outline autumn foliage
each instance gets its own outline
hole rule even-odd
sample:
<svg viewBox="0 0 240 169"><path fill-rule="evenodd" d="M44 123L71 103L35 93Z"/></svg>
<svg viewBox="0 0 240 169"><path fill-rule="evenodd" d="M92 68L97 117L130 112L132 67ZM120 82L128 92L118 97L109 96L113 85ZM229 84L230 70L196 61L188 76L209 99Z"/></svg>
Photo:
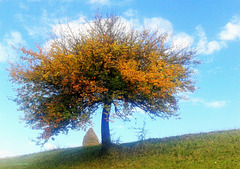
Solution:
<svg viewBox="0 0 240 169"><path fill-rule="evenodd" d="M19 111L24 111L25 115L23 119L34 129L44 129L40 139L47 140L52 136L56 135L61 132L66 133L70 129L85 129L91 121L91 115L99 108L103 108L103 118L108 124L111 105L115 108L115 114L123 118L131 114L134 107L138 107L150 115L162 117L166 117L175 116L178 105L179 93L183 92L194 91L194 83L191 78L193 71L192 66L197 63L194 53L191 49L173 48L167 41L167 34L163 34L159 35L158 32L153 32L146 30L140 31L132 30L116 29L113 25L120 22L119 17L112 16L108 18L97 17L88 29L88 34L83 34L79 33L78 36L72 36L71 42L66 40L64 43L54 36L52 43L48 46L48 50L43 50L43 47L39 47L37 52L22 47L18 49L22 54L19 62L11 64L10 73L11 81L17 85L17 96L15 100L19 106ZM102 31L100 28L110 28Z"/></svg>

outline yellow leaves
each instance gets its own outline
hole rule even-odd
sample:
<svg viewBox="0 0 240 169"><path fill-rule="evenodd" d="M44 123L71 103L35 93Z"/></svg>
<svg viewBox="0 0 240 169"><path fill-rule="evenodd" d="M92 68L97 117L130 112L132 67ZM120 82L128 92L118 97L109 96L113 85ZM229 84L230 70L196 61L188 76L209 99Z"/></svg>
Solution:
<svg viewBox="0 0 240 169"><path fill-rule="evenodd" d="M139 53L132 51L131 54L131 58L121 58L118 63L119 63L118 68L124 80L128 82L128 86L133 90L136 90L132 93L142 93L143 95L147 95L151 98L163 98L164 100L166 94L171 95L177 91L183 83L178 79L181 79L186 70L182 65L178 64L172 64L160 58L159 54L155 51L149 53L145 53L149 48L146 44L141 52L140 50L142 58L139 58Z"/></svg>

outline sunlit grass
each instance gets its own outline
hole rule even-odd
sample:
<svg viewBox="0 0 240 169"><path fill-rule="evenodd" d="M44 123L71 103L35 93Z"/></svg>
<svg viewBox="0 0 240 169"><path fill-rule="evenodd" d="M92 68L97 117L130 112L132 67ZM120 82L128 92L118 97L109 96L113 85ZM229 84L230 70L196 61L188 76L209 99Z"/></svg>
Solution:
<svg viewBox="0 0 240 169"><path fill-rule="evenodd" d="M240 130L229 130L231 131L226 131L197 134L192 134L175 137L164 138L160 139L149 139L142 142L137 142L115 145L106 152L102 152L102 146L72 148L66 149L59 149L35 154L4 159L0 159L0 168L18 168L55 168L59 169L64 168L129 168L207 168L240 168Z"/></svg>

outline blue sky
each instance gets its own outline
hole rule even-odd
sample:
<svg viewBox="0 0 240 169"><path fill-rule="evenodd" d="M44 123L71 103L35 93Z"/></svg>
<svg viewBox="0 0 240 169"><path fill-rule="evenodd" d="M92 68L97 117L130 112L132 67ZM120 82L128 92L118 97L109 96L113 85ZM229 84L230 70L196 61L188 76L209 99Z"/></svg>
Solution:
<svg viewBox="0 0 240 169"><path fill-rule="evenodd" d="M115 11L129 23L133 23L137 27L141 27L146 26L151 29L158 29L162 31L167 31L173 34L173 41L177 44L185 45L190 42L198 51L198 57L203 63L197 68L195 77L197 84L198 90L192 94L188 94L189 100L179 102L179 111L181 119L172 118L167 120L161 119L152 120L147 116L140 112L136 113L129 123L118 120L110 124L113 139L117 140L119 137L121 142L137 141L137 132L131 127L142 127L145 120L146 122L147 138L153 138L173 136L191 133L207 132L217 130L236 129L240 128L240 91L239 87L240 81L240 0L171 0L167 1L161 0L150 0L146 1L140 0L52 0L20 0L16 1L10 0L0 0L0 115L0 157L11 156L36 152L58 147L64 148L68 147L81 146L85 131L72 131L67 135L59 135L55 141L51 141L42 148L35 145L31 140L36 138L40 131L32 130L19 120L23 112L18 112L16 104L7 98L15 96L10 81L9 83L8 73L5 69L8 65L7 61L17 60L17 55L11 46L15 46L22 45L28 48L33 48L41 41L43 45L48 40L50 30L56 28L59 23L66 24L67 22L73 26L79 24L82 18L94 16L98 8L104 11L110 10ZM94 129L100 140L100 125L101 109L93 117Z"/></svg>

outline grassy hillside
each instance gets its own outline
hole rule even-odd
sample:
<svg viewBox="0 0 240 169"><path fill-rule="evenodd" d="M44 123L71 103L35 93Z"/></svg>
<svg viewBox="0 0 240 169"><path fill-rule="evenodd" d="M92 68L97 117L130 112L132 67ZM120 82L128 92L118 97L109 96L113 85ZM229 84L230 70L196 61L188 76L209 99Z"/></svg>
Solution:
<svg viewBox="0 0 240 169"><path fill-rule="evenodd" d="M61 149L17 157L4 159L0 159L0 167L5 169L9 168L14 169L26 168L30 169L43 168L43 169L52 168L62 169L67 168L95 168L93 169L102 168L104 169L109 168L176 168L187 169L191 168L195 169L200 168L232 168L240 168L240 130L229 130L231 131L211 132L211 133L188 135L158 139L151 139L141 142L128 143L115 146L105 153L102 153L101 146Z"/></svg>

